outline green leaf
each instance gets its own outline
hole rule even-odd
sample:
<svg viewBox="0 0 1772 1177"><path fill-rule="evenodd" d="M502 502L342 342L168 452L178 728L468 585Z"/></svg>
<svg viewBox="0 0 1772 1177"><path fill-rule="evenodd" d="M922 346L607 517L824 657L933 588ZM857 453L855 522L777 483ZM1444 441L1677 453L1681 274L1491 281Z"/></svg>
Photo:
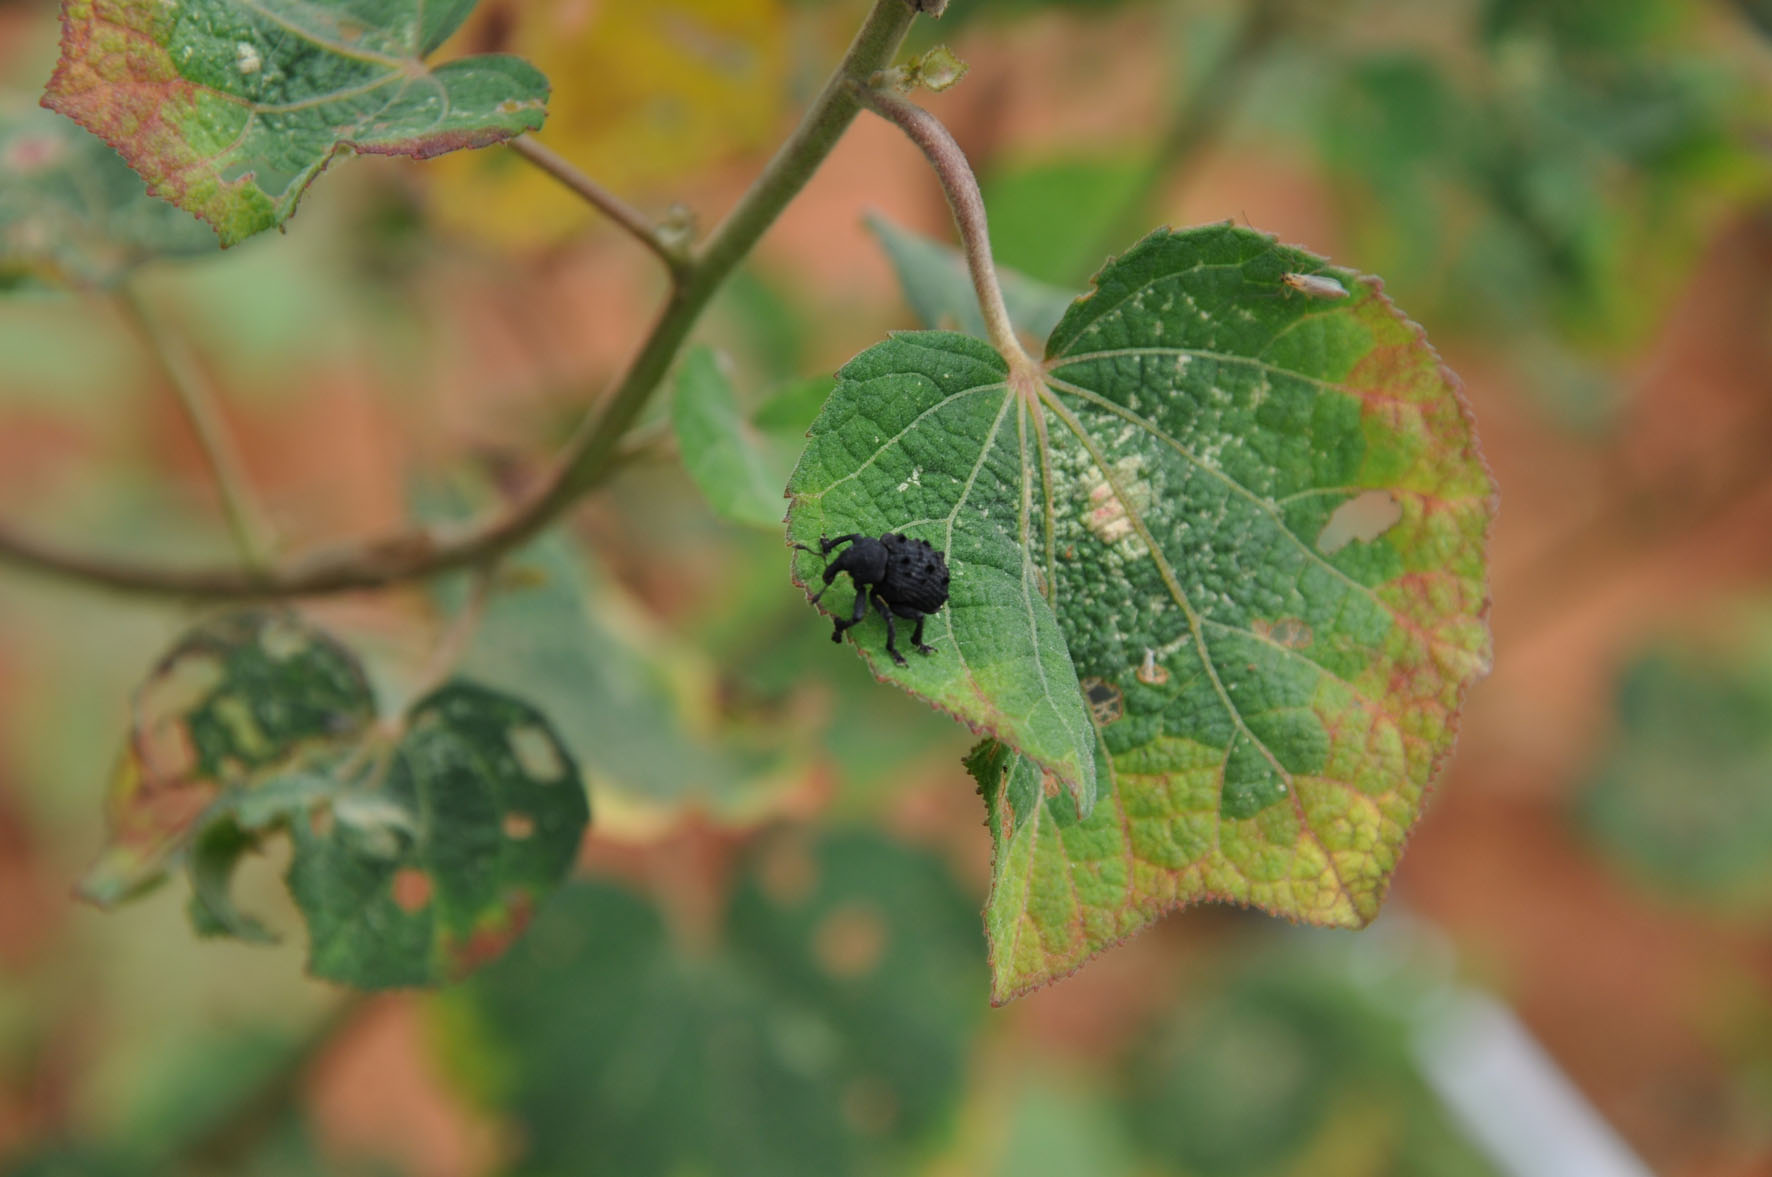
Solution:
<svg viewBox="0 0 1772 1177"><path fill-rule="evenodd" d="M183 860L192 878L190 917L198 933L265 942L274 938L260 922L236 909L229 890L234 870L274 830L288 829L295 851L286 881L308 925L312 973L365 988L454 980L499 953L572 864L589 815L577 766L545 718L527 703L475 684L454 682L417 703L393 731L375 724L375 702L356 658L338 642L286 612L244 611L216 617L185 636L138 691L134 731L112 808L112 843L82 887L86 896L108 906L145 890Z"/></svg>
<svg viewBox="0 0 1772 1177"><path fill-rule="evenodd" d="M541 127L549 87L543 75L517 58L493 55L465 58L430 70L422 61L459 25L474 5L466 0L220 0L63 0L62 54L43 101L112 144L160 196L210 222L225 246L285 222L314 178L339 151L430 157L444 152L496 143Z"/></svg>
<svg viewBox="0 0 1772 1177"><path fill-rule="evenodd" d="M884 657L885 630L879 621L847 631L875 674L1023 751L1063 782L1084 812L1093 804L1096 785L1094 740L1070 660L1030 538L1038 511L1024 458L1035 428L1026 400L1009 392L1007 365L986 343L949 333L906 333L870 349L846 365L790 483L789 539L815 550L795 552L794 582L821 586L826 560L815 553L821 536L899 532L927 541L945 554L951 577L949 606L928 618L924 639L934 654L911 653L904 667ZM846 576L823 596L833 616L850 617L855 595Z"/></svg>
<svg viewBox="0 0 1772 1177"><path fill-rule="evenodd" d="M764 434L741 414L732 385L715 352L705 347L691 348L679 367L672 407L672 420L685 469L720 515L741 523L773 530L780 529L785 511L782 488L792 467L795 446Z"/></svg>
<svg viewBox="0 0 1772 1177"><path fill-rule="evenodd" d="M667 928L664 914L639 896L607 884L578 884L566 890L512 954L441 1003L455 1074L518 1122L524 1152L517 1170L528 1173L612 1172L634 1177L703 1172L739 1177L896 1171L886 1162L942 1122L956 1101L980 1010L973 978L979 955L971 904L938 860L868 834L846 834L808 845L794 838L776 839L744 866L728 909L705 923Z"/></svg>
<svg viewBox="0 0 1772 1177"><path fill-rule="evenodd" d="M289 823L296 850L288 875L289 888L308 923L312 974L364 988L430 984L457 979L498 955L525 927L538 901L560 883L575 857L590 815L577 767L546 719L532 707L506 695L458 680L413 705L378 788L339 791L327 811L311 812Z"/></svg>
<svg viewBox="0 0 1772 1177"><path fill-rule="evenodd" d="M987 334L964 255L953 247L900 228L879 214L870 214L865 222L891 261L907 302L925 327L960 331L981 338ZM1018 330L1038 338L1045 338L1078 295L1074 292L1031 279L1000 266L998 276L1011 321Z"/></svg>
<svg viewBox="0 0 1772 1177"><path fill-rule="evenodd" d="M214 253L214 236L187 213L149 196L142 181L112 150L68 121L22 99L0 97L0 289L32 279L57 286L112 287L140 264L161 257Z"/></svg>
<svg viewBox="0 0 1772 1177"><path fill-rule="evenodd" d="M130 739L109 802L110 840L100 860L82 884L82 895L104 907L115 904L158 882L187 849L210 808L225 792L338 755L361 738L374 720L374 698L356 658L334 639L285 612L245 611L218 616L189 632L156 666L135 696Z"/></svg>
<svg viewBox="0 0 1772 1177"><path fill-rule="evenodd" d="M257 848L257 839L236 821L221 818L207 821L199 831L190 849L188 868L192 883L192 895L188 908L188 915L195 931L201 936L223 936L261 943L274 943L276 938L258 919L239 911L232 898L230 887L234 873L244 856Z"/></svg>
<svg viewBox="0 0 1772 1177"><path fill-rule="evenodd" d="M643 610L573 539L555 530L508 558L460 668L462 675L530 699L551 718L568 750L601 795L631 806L671 809L694 802L725 816L753 805L776 785L772 755L748 756L729 742L712 740L696 722L697 713L713 712L716 685L710 666L649 624Z"/></svg>
<svg viewBox="0 0 1772 1177"><path fill-rule="evenodd" d="M1772 644L1763 626L1757 635L1737 621L1713 650L1677 646L1645 654L1625 670L1618 687L1615 709L1618 734L1577 807L1578 818L1591 837L1646 883L1675 896L1749 914L1772 908L1772 788Z"/></svg>
<svg viewBox="0 0 1772 1177"><path fill-rule="evenodd" d="M1016 752L980 748L972 758L998 844L987 920L997 1001L1065 974L1177 905L1206 899L1242 903L1311 923L1358 927L1373 918L1429 781L1450 747L1464 690L1489 664L1485 542L1495 494L1454 379L1373 282L1244 229L1219 226L1154 234L1105 269L1051 335L1042 374L1012 389L1004 362L977 342L948 334L898 335L847 366L793 483L792 538L894 529L926 537L947 552L955 583L950 606L930 626L938 653L883 676L950 709ZM1093 720L1069 756L1097 768L1101 801L1085 819L1053 795L1070 765L1053 753L1066 729L1028 724L1033 704L1063 702ZM1344 297L1313 297L1286 284L1288 274L1331 279ZM880 673L878 622L849 631ZM811 584L820 562L800 553L795 575ZM1062 643L1043 640L1048 617L1062 627ZM830 607L842 616L847 593L831 592Z"/></svg>
<svg viewBox="0 0 1772 1177"><path fill-rule="evenodd" d="M1136 155L1100 154L1082 157L1063 157L1016 163L991 172L983 180L983 197L990 214L991 237L1000 261L1037 280L1068 285L1081 280L1097 263L1099 243L1137 193L1146 164Z"/></svg>

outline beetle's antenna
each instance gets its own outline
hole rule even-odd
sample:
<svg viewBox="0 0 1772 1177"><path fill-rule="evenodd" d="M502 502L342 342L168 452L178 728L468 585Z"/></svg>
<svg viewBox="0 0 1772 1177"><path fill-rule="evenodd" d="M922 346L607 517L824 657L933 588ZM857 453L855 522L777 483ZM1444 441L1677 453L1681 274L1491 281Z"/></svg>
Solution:
<svg viewBox="0 0 1772 1177"><path fill-rule="evenodd" d="M795 542L793 548L821 556L825 566L828 567L828 552L820 552L806 545ZM809 598L809 602L816 603L830 586L831 582L827 581L826 585Z"/></svg>

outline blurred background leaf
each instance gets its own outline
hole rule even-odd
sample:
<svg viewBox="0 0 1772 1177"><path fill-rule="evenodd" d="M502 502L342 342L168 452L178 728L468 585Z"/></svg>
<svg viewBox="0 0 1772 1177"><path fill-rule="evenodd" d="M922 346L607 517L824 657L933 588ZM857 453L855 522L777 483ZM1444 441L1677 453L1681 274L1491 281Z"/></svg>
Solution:
<svg viewBox="0 0 1772 1177"><path fill-rule="evenodd" d="M1599 847L1637 879L1673 897L1746 916L1763 915L1772 905L1772 696L1772 630L1762 613L1751 613L1722 640L1710 644L1670 645L1640 653L1622 670L1616 688L1614 734L1576 808L1582 826Z"/></svg>
<svg viewBox="0 0 1772 1177"><path fill-rule="evenodd" d="M542 916L515 955L439 1006L447 1050L462 1081L521 1125L522 1154L515 1171L534 1174L578 1172L587 1157L634 1177L702 1169L738 1174L875 1172L949 1116L961 1080L968 1044L982 1010L975 988L983 963L971 906L937 862L872 833L767 842L745 868L728 908L708 927L686 911L661 911L638 894L606 884L580 884Z"/></svg>
<svg viewBox="0 0 1772 1177"><path fill-rule="evenodd" d="M51 286L110 287L123 280L133 268L154 258L208 255L218 252L213 232L189 214L148 194L144 183L109 146L68 119L38 107L34 95L0 94L0 289L34 280Z"/></svg>

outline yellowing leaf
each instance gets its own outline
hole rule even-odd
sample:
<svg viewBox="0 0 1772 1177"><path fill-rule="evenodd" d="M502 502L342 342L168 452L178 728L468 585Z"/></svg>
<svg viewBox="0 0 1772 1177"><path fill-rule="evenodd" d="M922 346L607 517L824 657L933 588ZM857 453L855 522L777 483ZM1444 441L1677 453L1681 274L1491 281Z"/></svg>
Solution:
<svg viewBox="0 0 1772 1177"><path fill-rule="evenodd" d="M588 5L579 0L486 3L462 35L464 46L496 47L531 60L554 81L546 142L605 185L622 194L646 190L703 170L712 161L764 144L776 129L782 109L787 56L783 30L788 23L779 0L667 0L661 3ZM525 161L506 152L487 152L448 160L428 171L435 180L433 211L448 225L519 246L556 241L584 225L590 215L581 201Z"/></svg>

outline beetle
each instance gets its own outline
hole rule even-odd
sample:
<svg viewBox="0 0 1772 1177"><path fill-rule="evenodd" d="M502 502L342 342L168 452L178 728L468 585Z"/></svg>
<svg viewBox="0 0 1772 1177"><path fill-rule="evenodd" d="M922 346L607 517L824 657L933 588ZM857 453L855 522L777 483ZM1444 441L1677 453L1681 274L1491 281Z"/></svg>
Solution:
<svg viewBox="0 0 1772 1177"><path fill-rule="evenodd" d="M857 533L828 538L820 537L817 554L828 558L833 550L845 544L851 545L824 567L824 587L810 598L815 603L830 587L839 573L849 573L857 593L852 617L835 619L832 642L841 642L844 631L864 620L870 596L887 624L887 652L900 667L909 664L896 647L894 617L916 620L911 640L916 651L928 656L936 651L922 642L925 619L943 607L948 600L950 575L944 554L925 541L890 531L877 539ZM795 544L799 550L815 551L807 545Z"/></svg>

